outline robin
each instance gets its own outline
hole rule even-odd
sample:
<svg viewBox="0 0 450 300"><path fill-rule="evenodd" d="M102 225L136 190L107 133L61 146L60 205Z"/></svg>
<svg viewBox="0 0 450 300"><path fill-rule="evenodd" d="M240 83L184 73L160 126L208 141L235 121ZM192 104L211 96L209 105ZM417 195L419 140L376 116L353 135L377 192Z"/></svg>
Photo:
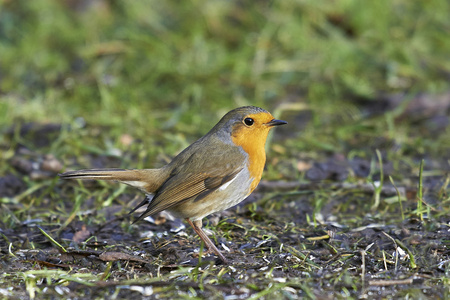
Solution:
<svg viewBox="0 0 450 300"><path fill-rule="evenodd" d="M147 198L129 213L147 204L145 212L141 214L135 222L154 214L167 210L175 216L186 220L207 246L208 251L213 251L226 264L226 259L202 229L202 219L210 214L227 209L239 203L251 194L260 181L266 160L265 147L266 139L271 128L288 122L275 119L269 112L261 108L252 106L245 106L230 111L204 136L192 144L175 157L170 163L160 169L92 169L67 172L59 175L62 179L88 179L117 181L137 188L147 194L155 194L150 202Z"/></svg>

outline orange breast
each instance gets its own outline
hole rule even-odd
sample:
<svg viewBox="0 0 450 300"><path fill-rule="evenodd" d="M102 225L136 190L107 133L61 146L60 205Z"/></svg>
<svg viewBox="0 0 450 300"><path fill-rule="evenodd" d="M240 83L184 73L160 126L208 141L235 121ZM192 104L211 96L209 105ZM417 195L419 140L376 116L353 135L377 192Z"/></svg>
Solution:
<svg viewBox="0 0 450 300"><path fill-rule="evenodd" d="M249 134L245 132L245 128L240 128L235 132L233 133L232 140L235 145L241 146L244 151L249 155L248 168L250 175L253 179L251 184L249 193L251 193L257 186L260 182L265 164L266 159L265 148L264 148L267 137L269 130L265 128L261 128L261 130L254 131Z"/></svg>

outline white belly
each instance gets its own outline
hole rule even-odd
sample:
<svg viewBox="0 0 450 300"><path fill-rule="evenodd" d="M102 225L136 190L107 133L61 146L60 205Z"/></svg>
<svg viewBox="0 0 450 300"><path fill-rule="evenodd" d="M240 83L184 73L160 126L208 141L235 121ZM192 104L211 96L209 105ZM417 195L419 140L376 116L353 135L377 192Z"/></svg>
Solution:
<svg viewBox="0 0 450 300"><path fill-rule="evenodd" d="M224 184L216 190L204 198L193 204L194 200L190 200L178 206L168 209L176 216L182 218L190 218L192 221L199 220L215 212L225 210L241 202L250 194L250 188L253 178L250 178L248 170L244 169L235 176L236 177Z"/></svg>

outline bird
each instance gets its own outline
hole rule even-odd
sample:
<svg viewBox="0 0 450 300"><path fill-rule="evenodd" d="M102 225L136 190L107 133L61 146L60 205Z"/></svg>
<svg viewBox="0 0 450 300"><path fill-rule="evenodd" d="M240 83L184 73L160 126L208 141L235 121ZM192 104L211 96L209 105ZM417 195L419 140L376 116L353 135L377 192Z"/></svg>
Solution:
<svg viewBox="0 0 450 300"><path fill-rule="evenodd" d="M225 114L215 126L205 135L193 143L173 158L170 163L160 168L152 169L92 169L69 171L58 175L63 179L82 179L116 181L136 188L145 193L148 197L133 209L130 214L143 206L147 205L146 209L134 222L166 210L176 217L185 219L205 244L209 252L214 252L225 265L229 262L217 248L202 229L202 219L213 213L225 210L239 203L249 196L257 186L261 179L266 160L265 145L269 130L276 126L287 124L286 121L276 119L267 110L254 106L244 106L232 110ZM150 195L154 195L149 202Z"/></svg>

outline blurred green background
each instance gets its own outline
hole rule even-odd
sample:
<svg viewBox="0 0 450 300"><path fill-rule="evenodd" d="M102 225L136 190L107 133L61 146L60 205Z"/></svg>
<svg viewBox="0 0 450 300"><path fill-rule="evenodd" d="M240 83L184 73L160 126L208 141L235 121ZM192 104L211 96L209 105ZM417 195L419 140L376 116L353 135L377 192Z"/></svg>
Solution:
<svg viewBox="0 0 450 300"><path fill-rule="evenodd" d="M32 143L10 137L17 127L30 122L63 124L63 131L43 150L64 157L90 152L117 154L130 150L135 155L123 163L128 167L150 167L161 154L173 155L209 130L226 111L242 105L260 105L291 124L278 130L280 139L286 141L274 150L294 159L300 152L333 151L373 156L373 150L383 146L373 141L381 137L388 146L397 145L395 155L446 155L450 146L448 128L434 132L428 127L417 130L417 118L411 121L405 113L407 106L417 94L440 95L449 91L450 54L450 2L446 0L427 1L391 0L369 1L348 0L336 1L171 1L44 0L22 1L0 0L0 141L4 150L13 149L16 142L35 149ZM8 159L13 153L2 150L3 159ZM123 142L124 134L134 142Z"/></svg>
<svg viewBox="0 0 450 300"><path fill-rule="evenodd" d="M211 0L207 1L139 0L0 0L0 270L0 295L35 298L50 295L54 298L96 298L129 297L131 290L126 289L147 279L178 282L173 285L154 285L155 297L223 299L248 295L255 299L294 299L296 294L306 298L369 298L374 295L389 298L445 298L448 293L448 255L450 131L450 0L285 0L275 1ZM221 241L228 241L238 267L184 268L176 271L173 264L199 244L194 235L178 237L178 230L165 235L174 222L132 225L124 219L141 195L118 184L61 181L56 174L69 169L113 167L130 168L157 168L209 130L228 110L245 105L261 106L290 124L275 129L267 146L268 158L263 180L278 181L261 184L252 201L206 224ZM153 257L144 268L126 263L101 262L91 255L62 262L71 269L44 271L49 265L34 261L60 263L44 230L66 247L84 241L110 241L104 249ZM383 181L387 191L393 182L403 193L383 195ZM377 286L367 279L398 282ZM151 281L146 281L144 291L153 293ZM79 243L82 250L91 249L86 243ZM400 247L409 254L398 255ZM419 172L422 158L425 171ZM118 286L98 284L107 281ZM276 191L286 183L287 189Z"/></svg>

